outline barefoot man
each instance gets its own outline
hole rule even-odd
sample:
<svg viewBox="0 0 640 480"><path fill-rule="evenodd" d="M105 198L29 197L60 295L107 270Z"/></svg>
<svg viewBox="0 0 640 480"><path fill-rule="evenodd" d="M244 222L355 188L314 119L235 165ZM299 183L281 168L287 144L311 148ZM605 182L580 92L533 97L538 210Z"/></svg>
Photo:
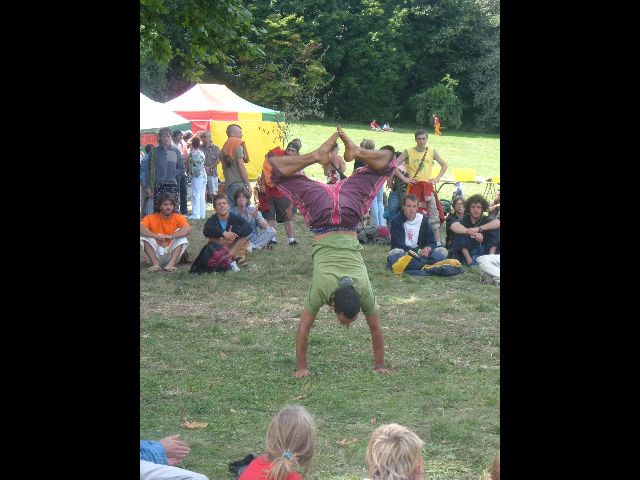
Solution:
<svg viewBox="0 0 640 480"><path fill-rule="evenodd" d="M176 271L176 263L186 251L188 243L187 237L192 230L185 216L174 212L176 201L172 194L163 191L158 198L158 206L159 212L145 216L140 223L140 243L144 250L146 256L150 261L152 266L148 268L148 272L161 271L164 264L164 270L168 272Z"/></svg>
<svg viewBox="0 0 640 480"><path fill-rule="evenodd" d="M296 340L296 352L297 370L293 376L299 378L309 376L307 361L308 337L318 311L324 304L332 307L338 320L347 328L356 318L361 308L371 332L374 357L374 373L390 373L384 366L384 340L376 300L361 253L362 248L356 238L356 226L368 210L379 188L394 171L396 163L393 153L386 150L366 150L355 144L339 127L337 131L316 150L301 156L276 156L269 159L272 165L272 182L295 203L314 235L312 259L314 267L312 281L304 303L304 309L299 323ZM296 172L316 162L324 166L330 163L330 154L339 135L345 145L344 160L353 161L356 157L366 165L353 175L332 185L318 182Z"/></svg>

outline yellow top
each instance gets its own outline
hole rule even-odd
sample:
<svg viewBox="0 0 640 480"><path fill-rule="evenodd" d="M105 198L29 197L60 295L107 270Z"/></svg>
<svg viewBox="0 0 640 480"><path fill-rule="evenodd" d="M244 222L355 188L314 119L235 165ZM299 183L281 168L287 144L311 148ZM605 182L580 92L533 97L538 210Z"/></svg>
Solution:
<svg viewBox="0 0 640 480"><path fill-rule="evenodd" d="M427 147L427 154L423 165L417 175L415 175L419 167L425 152L420 152L416 150L416 146L407 150L407 157L405 161L409 178L413 179L414 178L419 181L429 181L432 177L432 173L434 153L434 148L430 147Z"/></svg>

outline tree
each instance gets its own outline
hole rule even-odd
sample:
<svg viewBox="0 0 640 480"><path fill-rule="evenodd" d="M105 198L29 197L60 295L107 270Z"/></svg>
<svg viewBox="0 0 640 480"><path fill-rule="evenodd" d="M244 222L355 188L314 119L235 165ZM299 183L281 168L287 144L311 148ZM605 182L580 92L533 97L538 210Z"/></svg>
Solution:
<svg viewBox="0 0 640 480"><path fill-rule="evenodd" d="M420 124L424 125L429 124L434 113L438 114L442 124L454 129L461 127L462 106L460 100L455 93L455 88L459 82L453 79L447 73L440 84L431 87L413 96L411 100L416 109L416 121Z"/></svg>
<svg viewBox="0 0 640 480"><path fill-rule="evenodd" d="M243 5L241 0L140 0L140 38L141 66L156 65L160 75L162 67L166 67L167 93L181 93L190 84L198 82L206 70L207 65L221 65L227 69L235 56L248 56L262 53L248 38L248 34L260 35L253 24L252 15ZM141 79L146 77L147 71L141 70ZM145 84L140 87L148 87L153 90L153 84Z"/></svg>

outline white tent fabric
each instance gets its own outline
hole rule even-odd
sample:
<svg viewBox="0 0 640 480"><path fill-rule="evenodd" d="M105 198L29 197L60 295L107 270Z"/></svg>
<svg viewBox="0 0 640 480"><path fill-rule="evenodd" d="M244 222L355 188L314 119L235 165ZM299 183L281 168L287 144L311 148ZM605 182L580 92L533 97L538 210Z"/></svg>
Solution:
<svg viewBox="0 0 640 480"><path fill-rule="evenodd" d="M197 84L185 93L163 104L168 107L173 111L188 111L199 112L205 110L209 110L229 112L250 112L277 113L277 111L254 104L244 99L236 94L223 84Z"/></svg>
<svg viewBox="0 0 640 480"><path fill-rule="evenodd" d="M140 93L140 129L152 129L164 127L169 127L189 123L189 120L177 114L163 104L152 100Z"/></svg>

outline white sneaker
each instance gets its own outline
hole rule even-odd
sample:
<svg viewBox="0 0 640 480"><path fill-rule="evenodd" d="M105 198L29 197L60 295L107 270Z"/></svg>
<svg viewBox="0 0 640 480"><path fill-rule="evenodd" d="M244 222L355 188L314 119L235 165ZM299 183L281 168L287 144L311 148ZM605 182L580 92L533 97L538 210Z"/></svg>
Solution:
<svg viewBox="0 0 640 480"><path fill-rule="evenodd" d="M251 244L250 243L247 247L247 253L252 253L253 248Z"/></svg>
<svg viewBox="0 0 640 480"><path fill-rule="evenodd" d="M236 261L232 261L230 265L233 272L239 272L240 270L240 269L237 264Z"/></svg>

